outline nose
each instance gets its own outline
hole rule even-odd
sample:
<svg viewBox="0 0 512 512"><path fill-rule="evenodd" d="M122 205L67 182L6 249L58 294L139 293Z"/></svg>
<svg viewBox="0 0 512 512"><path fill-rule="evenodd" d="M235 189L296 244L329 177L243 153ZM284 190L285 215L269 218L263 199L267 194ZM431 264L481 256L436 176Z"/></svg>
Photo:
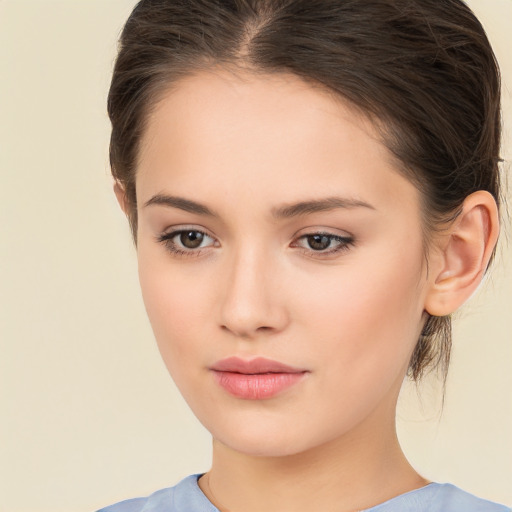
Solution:
<svg viewBox="0 0 512 512"><path fill-rule="evenodd" d="M221 328L230 332L238 338L252 339L260 335L280 332L286 328L289 318L285 298L286 293L282 286L279 277L280 273L275 260L261 252L254 250L249 250L233 256L231 260L226 262L226 270L221 277L223 292L220 304L220 322Z"/></svg>

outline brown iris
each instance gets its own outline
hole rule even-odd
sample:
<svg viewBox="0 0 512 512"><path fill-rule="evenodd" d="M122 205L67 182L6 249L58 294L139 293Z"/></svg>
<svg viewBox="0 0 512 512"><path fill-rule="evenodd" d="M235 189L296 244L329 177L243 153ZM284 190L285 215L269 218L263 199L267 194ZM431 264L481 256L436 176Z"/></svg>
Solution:
<svg viewBox="0 0 512 512"><path fill-rule="evenodd" d="M183 231L180 235L180 241L183 246L189 249L194 249L199 247L203 241L204 237L203 233L196 231Z"/></svg>
<svg viewBox="0 0 512 512"><path fill-rule="evenodd" d="M328 248L331 242L331 237L324 235L318 234L316 235L311 235L307 237L307 241L309 246L314 250L324 250Z"/></svg>

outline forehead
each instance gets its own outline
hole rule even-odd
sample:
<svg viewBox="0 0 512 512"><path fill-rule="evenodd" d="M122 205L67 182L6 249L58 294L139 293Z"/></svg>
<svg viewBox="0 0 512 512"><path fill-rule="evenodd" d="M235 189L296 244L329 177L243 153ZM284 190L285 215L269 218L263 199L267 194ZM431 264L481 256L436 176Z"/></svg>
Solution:
<svg viewBox="0 0 512 512"><path fill-rule="evenodd" d="M218 153L224 144L237 136L265 141L269 148L272 141L282 144L286 140L298 143L294 150L299 150L301 141L306 139L312 142L327 138L328 132L337 139L343 134L353 137L358 131L379 143L379 137L372 123L350 104L321 86L306 82L293 74L256 74L245 71L234 72L220 68L195 73L175 83L158 101L150 116L142 146L142 155L155 142L161 142L158 136L174 135L173 140L178 144L185 138L196 138L197 142L215 144ZM350 124L352 129L341 132L339 128ZM250 149L248 144L245 149Z"/></svg>
<svg viewBox="0 0 512 512"><path fill-rule="evenodd" d="M235 73L219 69L197 73L178 82L158 102L150 115L142 142L137 171L137 194L141 201L170 187L173 192L189 196L191 192L199 199L209 199L212 195L242 199L248 206L258 197L260 206L297 200L305 195L324 197L335 193L378 204L383 199L397 198L416 200L415 189L398 171L392 157L381 141L375 126L363 115L349 104L321 87L310 84L291 74L258 75L245 72Z"/></svg>

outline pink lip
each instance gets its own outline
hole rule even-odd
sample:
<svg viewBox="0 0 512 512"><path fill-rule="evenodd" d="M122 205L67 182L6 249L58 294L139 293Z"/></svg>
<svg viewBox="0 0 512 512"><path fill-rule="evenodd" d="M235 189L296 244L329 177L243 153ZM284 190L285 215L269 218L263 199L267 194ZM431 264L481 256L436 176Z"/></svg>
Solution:
<svg viewBox="0 0 512 512"><path fill-rule="evenodd" d="M292 367L279 362L259 357L251 360L245 360L235 357L231 357L219 361L210 368L213 373L218 384L235 397L252 400L258 400L270 398L300 382L308 372L304 369Z"/></svg>

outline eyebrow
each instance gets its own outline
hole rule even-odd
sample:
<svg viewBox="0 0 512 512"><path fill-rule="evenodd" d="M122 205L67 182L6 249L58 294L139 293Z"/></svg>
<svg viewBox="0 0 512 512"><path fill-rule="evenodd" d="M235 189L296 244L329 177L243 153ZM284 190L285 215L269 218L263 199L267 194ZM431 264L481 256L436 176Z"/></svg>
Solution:
<svg viewBox="0 0 512 512"><path fill-rule="evenodd" d="M144 207L152 205L158 205L176 208L195 214L207 216L217 217L219 216L206 206L200 203L187 199L181 197L157 194L145 203Z"/></svg>
<svg viewBox="0 0 512 512"><path fill-rule="evenodd" d="M376 210L373 206L366 202L354 199L337 197L329 197L324 199L304 201L273 209L271 214L277 219L288 218L336 209L369 208L367 209Z"/></svg>
<svg viewBox="0 0 512 512"><path fill-rule="evenodd" d="M277 219L284 219L326 211L337 209L343 209L366 208L376 210L373 206L366 202L355 199L336 197L329 197L323 199L302 201L272 209L272 216ZM145 203L144 207L152 205L160 205L180 209L187 212L205 216L220 217L215 212L205 205L191 200L180 197L161 194L157 194Z"/></svg>

